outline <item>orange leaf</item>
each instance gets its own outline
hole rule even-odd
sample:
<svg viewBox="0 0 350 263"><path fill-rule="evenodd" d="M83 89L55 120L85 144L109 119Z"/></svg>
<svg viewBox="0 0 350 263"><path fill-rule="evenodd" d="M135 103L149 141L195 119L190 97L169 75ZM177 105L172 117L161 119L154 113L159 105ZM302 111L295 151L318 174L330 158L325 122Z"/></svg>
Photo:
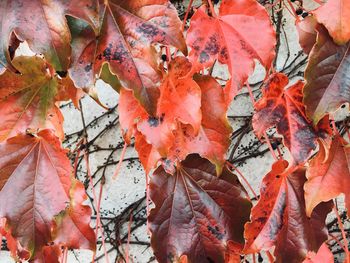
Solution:
<svg viewBox="0 0 350 263"><path fill-rule="evenodd" d="M320 149L318 153L309 163L306 174L308 180L305 185L305 195L307 216L309 216L317 205L322 202L328 201L343 193L345 194L345 201L348 211L350 211L350 196L349 192L350 188L350 148L344 139L339 136L336 136L329 146L322 143L320 143Z"/></svg>
<svg viewBox="0 0 350 263"><path fill-rule="evenodd" d="M216 80L209 76L202 76L196 75L195 80L200 87L202 92L201 104L202 114L202 123L198 135L193 131L192 127L185 125L181 125L179 129L176 130L175 135L176 138L172 147L168 158L171 160L180 161L186 158L187 155L191 153L197 153L206 158L216 165L217 174L221 173L223 165L225 161L225 155L228 149L230 142L229 136L230 136L232 130L226 116L227 106L222 88Z"/></svg>
<svg viewBox="0 0 350 263"><path fill-rule="evenodd" d="M350 23L349 25L350 17L350 2L347 0L329 0L313 12L318 22L324 25L334 40L338 45L342 45L347 43L350 39Z"/></svg>

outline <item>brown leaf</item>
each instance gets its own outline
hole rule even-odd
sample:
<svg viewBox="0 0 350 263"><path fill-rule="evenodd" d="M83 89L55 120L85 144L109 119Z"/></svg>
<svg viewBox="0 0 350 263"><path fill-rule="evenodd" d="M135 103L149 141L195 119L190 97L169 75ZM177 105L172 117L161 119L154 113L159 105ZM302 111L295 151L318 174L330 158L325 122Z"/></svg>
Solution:
<svg viewBox="0 0 350 263"><path fill-rule="evenodd" d="M243 227L249 216L251 204L246 197L246 193L236 177L225 169L220 177L216 176L215 166L208 161L196 155L189 155L173 175L167 174L162 167L158 168L151 177L150 186L150 194L155 206L151 211L149 219L152 234L151 243L156 257L159 262L177 262L182 255L186 255L188 262L224 262L227 241L232 240L241 244L244 242L243 235Z"/></svg>
<svg viewBox="0 0 350 263"><path fill-rule="evenodd" d="M97 26L98 17L97 16L96 1L90 0L82 0L62 1L56 0L48 1L30 0L32 1L22 0L3 0L0 5L0 26L2 29L0 37L0 72L7 67L19 69L11 63L11 57L8 48L10 45L10 37L14 32L20 41L26 41L33 52L43 54L49 63L52 64L57 71L66 71L69 66L69 60L71 51L70 42L70 34L65 15L71 15L85 20L95 27Z"/></svg>
<svg viewBox="0 0 350 263"><path fill-rule="evenodd" d="M325 28L319 25L315 28L318 33L317 37L317 41L309 56L309 61L305 73L306 84L303 91L304 95L304 103L306 107L306 112L316 125L327 113L334 113L344 102L350 102L350 79L349 75L350 57L350 42L342 46L335 44Z"/></svg>

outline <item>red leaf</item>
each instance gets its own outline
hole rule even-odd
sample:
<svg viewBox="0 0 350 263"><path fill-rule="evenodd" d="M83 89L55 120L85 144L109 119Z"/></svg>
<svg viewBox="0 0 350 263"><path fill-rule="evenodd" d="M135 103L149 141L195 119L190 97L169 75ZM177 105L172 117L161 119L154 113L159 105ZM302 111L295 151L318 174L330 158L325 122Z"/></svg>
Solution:
<svg viewBox="0 0 350 263"><path fill-rule="evenodd" d="M28 252L24 249L23 248L20 244L11 234L10 230L6 230L6 220L7 219L4 218L0 219L0 235L2 235L6 240L7 247L9 250L13 258L18 261L22 259L23 260L28 260L30 256Z"/></svg>
<svg viewBox="0 0 350 263"><path fill-rule="evenodd" d="M158 43L166 45L172 45L180 49L185 53L187 52L185 42L181 30L181 23L177 15L176 9L166 0L130 1L105 1L106 5L101 5L101 19L102 23L97 41L90 30L87 37L78 35L79 39L73 40L73 44L76 45L73 64L70 73L77 86L82 87L89 87L94 84L94 76L99 73L104 63L109 63L110 69L113 74L117 75L124 87L133 90L135 96L148 113L154 114L156 110L156 101L159 95L156 87L159 81L159 75L154 58L154 52L150 45L152 43ZM77 33L89 31L81 26Z"/></svg>
<svg viewBox="0 0 350 263"><path fill-rule="evenodd" d="M70 162L60 144L59 140L48 129L40 132L37 136L25 135L19 135L8 140L0 144L0 218L5 217L7 220L7 225L13 235L32 256L51 240L51 233L52 221L55 215L64 210L69 201L69 196L71 168Z"/></svg>
<svg viewBox="0 0 350 263"><path fill-rule="evenodd" d="M56 245L51 245L49 246L44 246L40 252L38 253L37 254L33 262L36 263L47 263L45 262L52 263L60 263L60 260L62 253L60 246Z"/></svg>
<svg viewBox="0 0 350 263"><path fill-rule="evenodd" d="M325 145L325 143L319 143L320 149L317 155L310 161L306 174L308 180L305 184L304 190L305 188L306 211L309 216L315 207L322 202L328 201L343 193L345 194L345 201L348 211L350 211L350 196L349 192L350 186L350 165L349 161L350 157L350 148L344 139L337 135L333 140L330 145Z"/></svg>
<svg viewBox="0 0 350 263"><path fill-rule="evenodd" d="M54 243L62 245L71 249L79 249L77 248L95 250L96 248L96 239L94 230L90 227L91 213L91 209L89 206L81 204L87 199L84 186L80 181L74 180L72 184L72 188L70 190L70 198L71 198L69 207L63 212L56 216L55 220L56 226L54 235Z"/></svg>
<svg viewBox="0 0 350 263"><path fill-rule="evenodd" d="M265 131L273 126L276 126L278 133L283 136L285 145L290 151L293 158L296 163L302 163L306 161L310 155L311 151L316 148L316 140L318 137L317 133L305 115L305 110L302 101L303 96L302 91L304 84L300 81L293 85L287 89L285 89L289 81L287 76L281 73L275 73L270 78L263 89L263 97L255 105L256 112L253 117L253 127L255 132L260 139L263 136Z"/></svg>
<svg viewBox="0 0 350 263"><path fill-rule="evenodd" d="M19 39L28 42L30 48L36 53L44 54L45 58L53 65L57 71L66 71L69 65L69 61L71 49L70 44L70 34L65 15L70 15L84 19L95 26L98 20L97 15L96 2L91 0L83 0L61 1L55 0L47 2L43 2L38 0L3 0L0 5L0 26L2 29L0 37L0 72L3 67L7 67L8 65L12 66L10 54L8 51L10 36L14 32ZM14 65L16 69L20 70Z"/></svg>
<svg viewBox="0 0 350 263"><path fill-rule="evenodd" d="M175 175L168 175L161 166L154 172L150 182L150 194L155 206L151 211L149 219L152 234L151 243L156 257L159 262L175 262L183 255L187 256L188 262L223 262L226 249L225 244L230 240L240 243L244 243L243 234L243 226L249 217L251 203L245 198L246 193L236 177L225 169L220 177L216 176L215 167L210 162L195 155L191 155L177 168Z"/></svg>
<svg viewBox="0 0 350 263"><path fill-rule="evenodd" d="M265 67L269 68L273 59L275 54L274 49L276 43L274 30L270 22L269 16L264 7L254 0L237 0L233 1L225 0L221 2L219 17L215 18L208 16L205 12L206 8L203 6L197 10L191 20L191 24L187 34L187 44L191 47L190 58L194 65L194 71L210 66L217 58L220 63L227 64L231 75L231 84L226 87L226 91L227 101L231 101L238 91L242 86L254 69L254 59L259 60Z"/></svg>
<svg viewBox="0 0 350 263"><path fill-rule="evenodd" d="M259 252L261 250L268 250L274 245L276 245L275 253L276 257L276 262L299 262L304 259L308 251L316 251L327 238L327 232L325 226L325 219L331 208L331 203L325 203L318 207L312 215L311 219L307 218L305 208L303 186L305 181L304 170L302 169L292 172L285 170L288 166L288 162L281 160L273 165L271 171L265 177L262 182L260 199L256 206L252 209L251 222L246 224L245 229L245 236L246 240L245 253Z"/></svg>
<svg viewBox="0 0 350 263"><path fill-rule="evenodd" d="M314 252L309 252L306 259L302 262L305 263L334 263L334 257L332 252L331 252L326 244L327 243L323 243L321 247L319 249L317 253L317 254Z"/></svg>
<svg viewBox="0 0 350 263"><path fill-rule="evenodd" d="M329 0L313 12L318 22L323 24L328 30L328 31L334 40L338 45L342 45L347 43L350 39L350 27L349 23L350 17L350 2L347 0Z"/></svg>
<svg viewBox="0 0 350 263"><path fill-rule="evenodd" d="M349 96L350 82L350 78L348 78L348 71L350 64L350 49L349 51L350 43L340 46L335 44L325 28L322 26L317 26L316 31L318 32L317 41L309 56L309 61L305 73L306 84L304 90L304 104L305 102L307 116L311 118L315 124L319 122L320 119L328 113L334 113L344 102L350 102Z"/></svg>
<svg viewBox="0 0 350 263"><path fill-rule="evenodd" d="M198 135L194 133L192 128L183 124L176 132L176 139L173 146L172 146L169 159L179 161L184 160L189 153L197 153L206 158L216 165L217 173L220 174L225 160L225 155L228 149L230 142L229 136L230 136L232 130L226 116L227 106L222 88L216 80L209 76L202 76L196 75L195 80L200 87L202 92L201 106L202 112L202 123Z"/></svg>

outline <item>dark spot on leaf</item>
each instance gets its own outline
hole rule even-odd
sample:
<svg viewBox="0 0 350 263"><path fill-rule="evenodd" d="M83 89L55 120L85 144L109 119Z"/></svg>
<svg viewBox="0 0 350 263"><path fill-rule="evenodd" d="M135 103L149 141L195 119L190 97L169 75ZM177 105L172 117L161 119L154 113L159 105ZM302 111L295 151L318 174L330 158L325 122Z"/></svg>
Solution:
<svg viewBox="0 0 350 263"><path fill-rule="evenodd" d="M151 127L157 127L159 124L159 119L155 117L150 117L148 118L148 122L150 126Z"/></svg>
<svg viewBox="0 0 350 263"><path fill-rule="evenodd" d="M225 47L223 47L220 52L220 56L225 60L228 60L229 59L228 52L227 48Z"/></svg>
<svg viewBox="0 0 350 263"><path fill-rule="evenodd" d="M205 51L202 51L199 58L200 62L200 63L204 63L208 61L210 57L209 56Z"/></svg>
<svg viewBox="0 0 350 263"><path fill-rule="evenodd" d="M86 65L84 69L87 73L88 72L92 69L92 63L91 63L87 65Z"/></svg>
<svg viewBox="0 0 350 263"><path fill-rule="evenodd" d="M140 33L144 36L149 39L152 39L157 36L162 36L166 33L159 31L159 29L153 25L149 23L142 23L137 29L136 27L136 32Z"/></svg>
<svg viewBox="0 0 350 263"><path fill-rule="evenodd" d="M210 226L207 227L207 228L209 232L215 236L218 240L222 240L224 238L224 234L220 232L220 231L219 227L215 226L214 228Z"/></svg>
<svg viewBox="0 0 350 263"><path fill-rule="evenodd" d="M214 36L210 36L209 41L210 42L207 42L205 47L205 51L211 55L215 55L218 54L220 46L218 42L219 37L216 35L212 35Z"/></svg>
<svg viewBox="0 0 350 263"><path fill-rule="evenodd" d="M66 77L68 72L66 71L56 71L57 74L62 78Z"/></svg>

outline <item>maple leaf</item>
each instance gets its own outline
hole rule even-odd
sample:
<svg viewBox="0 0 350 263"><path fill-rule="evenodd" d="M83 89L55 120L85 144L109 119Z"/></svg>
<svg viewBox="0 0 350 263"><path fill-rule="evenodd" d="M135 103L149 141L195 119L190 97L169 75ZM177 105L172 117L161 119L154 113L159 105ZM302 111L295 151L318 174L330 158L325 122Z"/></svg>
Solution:
<svg viewBox="0 0 350 263"><path fill-rule="evenodd" d="M303 91L304 93L304 103L306 107L306 112L316 125L320 119L328 113L333 113L344 103L350 101L349 89L350 85L350 78L348 78L350 61L349 51L350 43L340 46L335 44L325 28L320 25L316 27L317 35L317 41L309 56L309 61L305 73L306 84Z"/></svg>
<svg viewBox="0 0 350 263"><path fill-rule="evenodd" d="M90 227L91 213L91 207L82 204L87 198L85 191L84 185L80 182L76 180L73 180L71 189L70 190L70 204L68 208L55 217L55 222L56 226L53 235L53 239L56 244L63 245L71 249L89 249L94 251L96 248L96 239L94 230Z"/></svg>
<svg viewBox="0 0 350 263"><path fill-rule="evenodd" d="M350 17L350 2L347 0L329 0L313 12L318 22L322 24L327 28L329 33L332 37L335 43L342 45L347 43L350 39L350 27L349 23Z"/></svg>
<svg viewBox="0 0 350 263"><path fill-rule="evenodd" d="M320 148L318 154L310 161L307 169L306 176L308 180L305 184L304 188L305 190L306 210L308 217L312 212L313 210L319 203L331 200L342 193L345 193L345 203L349 212L350 210L350 197L349 193L350 185L350 148L344 139L337 135L328 146L325 142L318 143Z"/></svg>
<svg viewBox="0 0 350 263"><path fill-rule="evenodd" d="M83 19L90 23L92 26L96 27L98 22L96 1L90 0L81 0L63 1L57 0L47 1L31 0L33 1L21 0L3 0L0 5L0 47L0 72L6 67L18 69L11 62L10 52L8 50L10 43L10 37L14 32L20 41L26 41L33 52L43 54L49 63L52 64L57 71L65 71L68 69L71 50L70 43L70 33L65 16L69 15Z"/></svg>
<svg viewBox="0 0 350 263"><path fill-rule="evenodd" d="M208 67L217 59L221 64L227 64L231 77L230 84L224 89L229 103L245 82L254 69L254 59L259 60L266 69L270 67L275 54L274 48L276 43L274 30L270 22L269 16L264 7L254 0L239 0L233 1L225 0L221 3L219 17L211 17L206 14L206 7L203 6L197 10L191 20L190 28L187 33L187 44L191 47L190 58L191 62L193 62L195 71Z"/></svg>
<svg viewBox="0 0 350 263"><path fill-rule="evenodd" d="M110 0L101 5L101 25L98 39L90 32L86 36L78 35L79 39L73 40L73 46L76 46L72 68L70 74L78 87L88 87L94 84L94 78L96 74L99 75L101 68L104 63L109 63L109 67L112 73L118 77L124 87L133 90L135 96L148 113L154 114L156 110L156 102L158 95L156 86L159 81L159 75L154 58L154 49L149 45L152 43L159 43L165 45L172 45L180 49L183 53L187 54L187 48L181 30L181 22L177 15L176 9L166 0L130 1ZM76 32L85 32L89 29L83 26L77 26Z"/></svg>
<svg viewBox="0 0 350 263"><path fill-rule="evenodd" d="M175 131L175 139L174 144L170 150L169 159L179 161L184 160L189 153L197 153L206 158L216 165L217 174L221 174L222 167L225 161L225 155L228 149L230 142L231 127L227 119L227 106L223 90L219 83L213 78L209 76L204 76L196 75L195 79L198 85L200 86L202 94L201 102L202 116L202 122L198 134L195 134L191 126L185 125L181 125L180 128Z"/></svg>
<svg viewBox="0 0 350 263"><path fill-rule="evenodd" d="M235 176L225 169L220 177L216 176L215 166L205 159L201 158L197 155L190 155L181 164L173 175L169 175L162 167L158 168L151 177L150 184L150 194L155 206L151 211L149 218L150 228L152 233L151 242L156 257L159 262L176 262L183 254L187 258L186 262L223 262L226 249L225 244L230 240L243 244L243 225L249 218L251 203L246 199L247 194Z"/></svg>
<svg viewBox="0 0 350 263"><path fill-rule="evenodd" d="M325 220L327 215L331 210L331 203L324 203L317 207L313 213L311 219L306 216L303 186L306 179L304 169L300 169L293 172L285 169L288 167L288 162L284 160L280 160L273 164L272 169L264 178L262 182L260 199L257 204L253 207L251 215L251 221L245 225L245 239L246 237L245 253L253 253L262 250L268 250L274 245L276 245L275 252L276 258L276 262L301 262L305 257L308 251L316 251L327 238L327 231L325 225Z"/></svg>
<svg viewBox="0 0 350 263"><path fill-rule="evenodd" d="M39 129L53 129L61 139L65 136L62 128L63 117L59 109L54 103L59 100L66 100L72 98L77 107L78 100L82 95L82 91L76 89L73 85L72 81L68 79L62 79L52 75L45 61L38 57L25 57L20 56L13 59L13 65L20 70L23 74L17 74L7 70L4 74L0 75L0 117L2 121L0 128L0 142L19 133L24 132L29 128L34 130Z"/></svg>
<svg viewBox="0 0 350 263"><path fill-rule="evenodd" d="M50 130L43 130L34 136L30 135L19 135L8 140L0 144L0 218L7 218L7 228L10 229L12 236L17 239L24 248L30 252L31 257L51 240L51 233L52 221L55 215L64 210L69 202L69 191L71 184L70 176L72 172L70 162L57 137L56 138Z"/></svg>
<svg viewBox="0 0 350 263"><path fill-rule="evenodd" d="M328 247L326 243L323 243L322 245L317 252L317 254L314 252L310 252L307 254L307 258L302 262L305 263L335 263L333 254Z"/></svg>
<svg viewBox="0 0 350 263"><path fill-rule="evenodd" d="M310 155L311 151L316 148L316 140L318 137L318 133L307 118L305 113L305 109L302 102L303 94L302 95L303 82L299 81L287 89L285 89L289 81L287 76L281 73L274 73L269 79L262 90L263 96L260 100L255 103L256 112L253 117L253 127L255 132L260 139L263 136L265 131L273 126L276 126L278 133L282 135L284 139L283 141L285 145L290 151L293 158L296 163L302 163L306 161Z"/></svg>

